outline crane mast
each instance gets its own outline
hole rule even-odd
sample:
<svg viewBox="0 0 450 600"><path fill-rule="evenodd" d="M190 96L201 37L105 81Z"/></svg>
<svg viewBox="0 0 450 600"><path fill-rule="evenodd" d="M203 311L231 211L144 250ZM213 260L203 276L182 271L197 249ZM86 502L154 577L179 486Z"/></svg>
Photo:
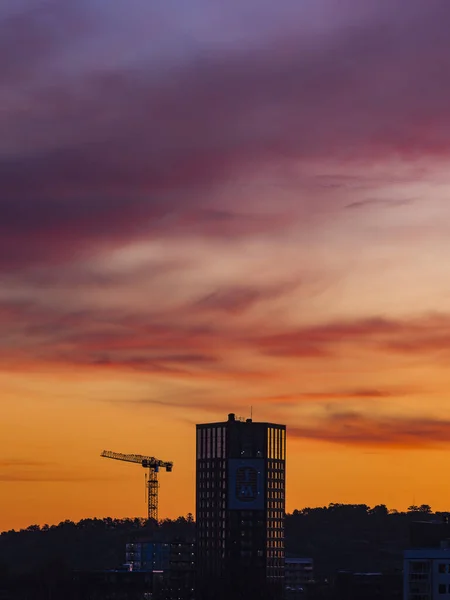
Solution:
<svg viewBox="0 0 450 600"><path fill-rule="evenodd" d="M159 489L158 474L160 468L165 468L167 472L171 472L173 467L173 462L156 459L155 457L135 454L124 454L105 450L101 452L101 457L139 464L143 467L148 469L148 477L146 482L147 492L148 519L158 520L158 493Z"/></svg>

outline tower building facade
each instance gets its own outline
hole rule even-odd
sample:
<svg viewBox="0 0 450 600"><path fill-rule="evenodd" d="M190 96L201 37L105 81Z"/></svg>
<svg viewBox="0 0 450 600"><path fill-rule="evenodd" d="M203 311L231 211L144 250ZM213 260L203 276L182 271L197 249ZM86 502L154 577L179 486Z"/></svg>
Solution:
<svg viewBox="0 0 450 600"><path fill-rule="evenodd" d="M197 425L196 460L197 578L197 592L199 600L226 598L281 598L284 584L284 543L286 426L277 424L254 422L250 419L241 420L230 414L227 421Z"/></svg>

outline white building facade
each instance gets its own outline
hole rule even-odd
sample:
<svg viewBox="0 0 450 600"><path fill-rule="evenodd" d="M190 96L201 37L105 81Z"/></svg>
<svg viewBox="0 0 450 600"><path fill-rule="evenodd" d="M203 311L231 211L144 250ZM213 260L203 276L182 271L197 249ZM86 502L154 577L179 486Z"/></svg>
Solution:
<svg viewBox="0 0 450 600"><path fill-rule="evenodd" d="M450 600L450 548L428 548L422 549L418 548L405 551L404 556L404 600Z"/></svg>

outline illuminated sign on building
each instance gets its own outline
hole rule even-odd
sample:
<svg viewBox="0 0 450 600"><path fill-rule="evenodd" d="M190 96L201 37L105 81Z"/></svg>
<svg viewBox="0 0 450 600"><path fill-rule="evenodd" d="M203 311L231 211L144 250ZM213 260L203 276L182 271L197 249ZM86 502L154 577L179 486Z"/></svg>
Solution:
<svg viewBox="0 0 450 600"><path fill-rule="evenodd" d="M229 459L228 464L229 476L228 504L229 509L244 510L264 510L264 459Z"/></svg>

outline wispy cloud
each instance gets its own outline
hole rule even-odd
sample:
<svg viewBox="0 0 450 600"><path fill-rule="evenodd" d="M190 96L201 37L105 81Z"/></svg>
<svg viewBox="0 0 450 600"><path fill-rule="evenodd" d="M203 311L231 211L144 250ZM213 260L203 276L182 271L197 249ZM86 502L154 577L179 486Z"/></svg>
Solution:
<svg viewBox="0 0 450 600"><path fill-rule="evenodd" d="M289 427L289 435L294 438L315 440L350 446L398 448L426 448L445 447L449 446L450 421L422 416L407 417L403 416L373 415L366 413L332 411L326 417L310 421L305 424Z"/></svg>
<svg viewBox="0 0 450 600"><path fill-rule="evenodd" d="M54 462L50 462L28 459L3 458L4 459L0 459L0 468L5 468L12 467L10 468L25 467L32 467L30 468L38 467L42 468L43 467L54 466L55 464Z"/></svg>
<svg viewBox="0 0 450 600"><path fill-rule="evenodd" d="M449 348L450 322L447 314L440 315L430 315L408 320L379 318L351 320L338 322L333 322L310 327L302 327L273 334L261 336L257 341L262 352L275 356L293 357L297 356L328 357L337 353L341 347L358 347L362 350L366 350L384 353L426 354L445 351Z"/></svg>
<svg viewBox="0 0 450 600"><path fill-rule="evenodd" d="M99 476L84 474L72 474L69 472L58 471L54 472L41 472L35 471L23 472L17 471L19 472L10 472L4 473L0 472L0 481L7 483L34 482L51 483L78 483L98 481L106 481L112 479L103 475Z"/></svg>
<svg viewBox="0 0 450 600"><path fill-rule="evenodd" d="M450 344L450 318L447 314L425 315L412 319L397 319L375 318L336 321L300 327L288 326L274 319L272 323L256 321L241 322L233 320L261 302L291 293L291 288L275 287L246 287L225 289L219 293L200 298L198 302L188 302L174 309L138 312L130 314L118 309L86 309L75 312L31 303L0 303L0 321L3 331L0 353L4 365L39 363L104 369L111 368L186 377L200 377L274 378L276 373L290 368L290 362L279 362L285 359L302 359L327 364L349 353L359 355L362 365L368 354L391 358L415 355L429 358L448 355ZM354 394L360 396L383 395L383 388L362 387L357 389L333 390L327 394L330 398ZM232 358L243 354L253 357L251 369ZM270 366L270 358L276 359L277 363ZM223 316L216 320L216 312Z"/></svg>
<svg viewBox="0 0 450 600"><path fill-rule="evenodd" d="M7 483L22 482L86 482L100 480L106 480L111 478L101 475L99 476L84 472L79 472L71 467L61 467L58 463L50 461L44 461L24 458L22 459L8 458L0 459L0 481Z"/></svg>
<svg viewBox="0 0 450 600"><path fill-rule="evenodd" d="M241 286L229 287L221 290L217 290L199 299L196 304L200 311L217 312L229 313L230 315L243 313L260 303L269 302L285 296L299 287L300 282L293 282L291 283L280 283L263 286L249 285L242 284Z"/></svg>
<svg viewBox="0 0 450 600"><path fill-rule="evenodd" d="M416 201L416 199L387 200L383 199L364 199L366 200L357 201L350 203L345 206L346 209L352 209L373 208L381 207L390 208L394 208L409 205Z"/></svg>
<svg viewBox="0 0 450 600"><path fill-rule="evenodd" d="M294 406L298 404L329 402L339 402L344 403L348 401L359 400L371 400L394 399L413 395L419 392L410 388L406 389L398 388L387 389L369 388L362 388L360 389L344 389L338 390L334 389L317 391L292 393L269 396L260 396L248 399L256 403L267 403L277 405Z"/></svg>

